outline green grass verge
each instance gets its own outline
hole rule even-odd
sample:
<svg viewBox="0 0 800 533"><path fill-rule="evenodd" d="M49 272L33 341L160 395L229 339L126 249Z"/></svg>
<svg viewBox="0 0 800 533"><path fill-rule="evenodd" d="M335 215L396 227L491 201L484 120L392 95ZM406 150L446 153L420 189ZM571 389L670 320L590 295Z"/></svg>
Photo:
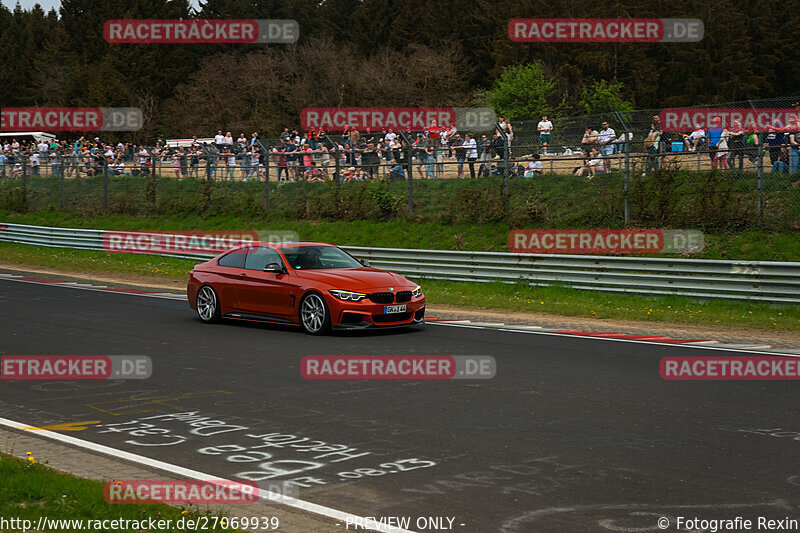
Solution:
<svg viewBox="0 0 800 533"><path fill-rule="evenodd" d="M98 531L95 527L86 527L87 521L124 519L129 520L171 520L171 527L158 530L162 532L186 533L187 529L178 527L178 519L195 520L202 516L209 516L209 531L236 531L235 529L211 528L214 523L213 516L202 512L195 508L180 508L159 504L140 505L136 504L108 504L103 497L104 482L80 478L53 470L42 464L28 462L0 452L0 516L7 521L11 519L28 520L36 527L41 516L54 520L82 520L84 529ZM62 523L62 527L51 526L47 531L74 531L78 528ZM119 531L137 532L147 530L145 526L134 529L113 529ZM7 532L25 530L21 527L2 528Z"/></svg>
<svg viewBox="0 0 800 533"><path fill-rule="evenodd" d="M433 280L420 280L429 304L484 307L491 309L546 313L578 317L623 319L713 326L720 325L771 330L796 330L800 319L800 306L773 306L761 304L720 300L697 301L686 297L666 296L654 297L576 290L563 287L533 287L517 284L489 283L464 283ZM155 256L120 254L109 254L104 252L38 247L0 242L0 256L10 262L94 273L109 273L151 276L154 280L168 278L185 280L195 261Z"/></svg>
<svg viewBox="0 0 800 533"><path fill-rule="evenodd" d="M800 322L800 308L796 306L775 306L734 301L712 300L696 300L691 298L675 296L660 296L656 297L576 290L558 286L534 287L516 284L488 283L476 283L470 284L428 280L422 284L428 303L448 305L466 305L501 310L548 313L566 316L691 324L707 326L723 326L775 330L797 330Z"/></svg>
<svg viewBox="0 0 800 533"><path fill-rule="evenodd" d="M196 261L152 255L124 254L112 254L98 251L63 248L51 248L0 242L0 259L13 263L98 274L128 274L158 278L175 278L188 279L189 272Z"/></svg>
<svg viewBox="0 0 800 533"><path fill-rule="evenodd" d="M295 231L302 240L329 242L341 245L452 250L508 251L508 234L512 228L505 223L445 224L434 222L411 222L404 220L382 221L336 221L322 222L285 220L278 217L262 217L222 215L204 217L196 214L166 215L109 215L87 216L50 210L26 214L16 214L0 209L0 222L46 226L141 231L198 230L276 230ZM706 247L702 253L686 257L696 258L777 261L800 261L800 242L795 231L780 231L752 230L741 232L705 232Z"/></svg>

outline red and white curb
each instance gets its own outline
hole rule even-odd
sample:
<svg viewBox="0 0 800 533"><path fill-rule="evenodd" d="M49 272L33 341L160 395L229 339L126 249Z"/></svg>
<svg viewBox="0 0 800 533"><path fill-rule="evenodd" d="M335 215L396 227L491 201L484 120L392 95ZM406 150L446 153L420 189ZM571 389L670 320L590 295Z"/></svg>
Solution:
<svg viewBox="0 0 800 533"><path fill-rule="evenodd" d="M602 339L692 346L702 346L712 348L738 350L756 350L771 353L777 353L791 355L800 355L800 349L786 349L764 344L750 344L728 343L704 339L683 339L660 335L627 334L616 332L600 332L563 329L531 325L522 325L486 322L475 322L468 320L458 320L442 319L434 317L426 318L426 322L430 322L444 325L523 332L535 332Z"/></svg>

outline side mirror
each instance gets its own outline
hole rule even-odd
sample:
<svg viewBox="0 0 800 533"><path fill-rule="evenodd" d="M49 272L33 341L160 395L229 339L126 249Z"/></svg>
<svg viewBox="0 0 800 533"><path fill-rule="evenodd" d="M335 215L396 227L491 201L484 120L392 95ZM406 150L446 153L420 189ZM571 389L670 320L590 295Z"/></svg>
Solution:
<svg viewBox="0 0 800 533"><path fill-rule="evenodd" d="M265 266L263 270L264 272L285 273L284 269L280 264L276 263L270 263Z"/></svg>
<svg viewBox="0 0 800 533"><path fill-rule="evenodd" d="M365 267L370 267L370 264L368 260L359 260L361 264Z"/></svg>

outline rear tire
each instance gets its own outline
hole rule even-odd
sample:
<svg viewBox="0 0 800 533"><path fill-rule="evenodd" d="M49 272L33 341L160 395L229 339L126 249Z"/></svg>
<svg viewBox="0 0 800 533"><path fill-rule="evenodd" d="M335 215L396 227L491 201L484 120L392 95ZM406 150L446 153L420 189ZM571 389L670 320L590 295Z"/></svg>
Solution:
<svg viewBox="0 0 800 533"><path fill-rule="evenodd" d="M312 335L321 335L327 333L331 328L331 320L329 311L323 297L313 292L306 295L301 301L299 313L300 323L306 333Z"/></svg>
<svg viewBox="0 0 800 533"><path fill-rule="evenodd" d="M220 317L220 308L219 299L213 288L209 285L204 285L199 289L196 301L196 305L198 316L203 323L214 323L219 321Z"/></svg>

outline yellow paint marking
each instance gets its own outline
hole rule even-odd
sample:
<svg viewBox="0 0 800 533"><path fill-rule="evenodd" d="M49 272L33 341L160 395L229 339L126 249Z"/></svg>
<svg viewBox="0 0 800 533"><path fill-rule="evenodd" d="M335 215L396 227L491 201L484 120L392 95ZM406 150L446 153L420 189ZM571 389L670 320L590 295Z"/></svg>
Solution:
<svg viewBox="0 0 800 533"><path fill-rule="evenodd" d="M84 421L56 424L38 427L32 426L24 428L25 430L38 431L36 430L59 431L81 431L87 429L88 425L99 424L101 420L95 420L93 421Z"/></svg>

